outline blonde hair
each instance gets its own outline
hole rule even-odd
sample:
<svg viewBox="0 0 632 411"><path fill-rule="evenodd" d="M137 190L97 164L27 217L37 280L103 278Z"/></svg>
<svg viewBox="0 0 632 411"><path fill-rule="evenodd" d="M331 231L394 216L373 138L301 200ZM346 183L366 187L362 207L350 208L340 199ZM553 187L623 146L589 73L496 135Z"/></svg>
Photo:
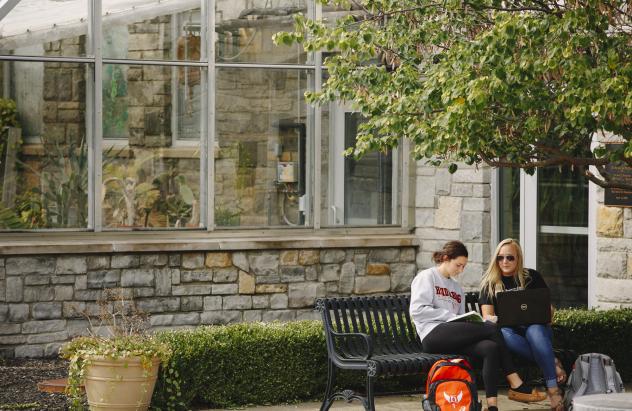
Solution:
<svg viewBox="0 0 632 411"><path fill-rule="evenodd" d="M503 240L499 243L490 259L488 267L484 274L479 287L486 292L488 296L493 297L497 292L504 291L505 289L502 279L502 273L497 263L496 259L499 254L502 247L506 245L513 245L516 255L516 270L514 274L514 278L521 287L524 288L530 279L528 270L524 268L524 260L522 250L519 244L516 240L509 238Z"/></svg>

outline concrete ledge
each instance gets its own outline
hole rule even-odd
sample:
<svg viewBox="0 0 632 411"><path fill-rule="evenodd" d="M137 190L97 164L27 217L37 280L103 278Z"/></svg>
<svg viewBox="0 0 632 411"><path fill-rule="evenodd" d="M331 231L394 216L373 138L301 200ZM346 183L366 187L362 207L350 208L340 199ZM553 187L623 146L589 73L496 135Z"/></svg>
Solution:
<svg viewBox="0 0 632 411"><path fill-rule="evenodd" d="M0 242L0 255L68 254L105 253L214 251L325 248L388 247L417 246L419 241L413 234L389 229L381 230L371 230L335 232L329 231L325 232L288 230L280 230L276 232L241 233L173 232L105 233L3 233Z"/></svg>

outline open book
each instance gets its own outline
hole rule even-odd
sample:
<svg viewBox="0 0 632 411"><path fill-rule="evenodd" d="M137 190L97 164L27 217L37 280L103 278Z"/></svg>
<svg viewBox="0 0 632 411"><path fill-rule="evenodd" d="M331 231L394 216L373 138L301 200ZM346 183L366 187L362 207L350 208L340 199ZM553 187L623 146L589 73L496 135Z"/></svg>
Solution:
<svg viewBox="0 0 632 411"><path fill-rule="evenodd" d="M473 311L469 311L469 312L459 315L447 321L450 322L458 321L463 322L484 322L484 321L481 315L477 312Z"/></svg>

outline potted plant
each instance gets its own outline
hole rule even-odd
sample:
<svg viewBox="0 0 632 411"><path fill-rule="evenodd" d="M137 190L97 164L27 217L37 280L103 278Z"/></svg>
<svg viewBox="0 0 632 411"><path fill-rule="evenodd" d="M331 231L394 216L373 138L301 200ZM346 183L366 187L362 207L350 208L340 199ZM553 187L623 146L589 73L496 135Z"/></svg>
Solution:
<svg viewBox="0 0 632 411"><path fill-rule="evenodd" d="M103 298L98 301L99 312L95 317L86 311L80 312L89 322L89 335L77 337L62 347L60 355L70 361L68 383L66 390L70 400L71 409L83 409L81 383L84 385L90 410L144 411L148 409L161 363L166 366L171 355L170 347L147 332L148 316L136 308L132 300L125 297L125 289L105 289Z"/></svg>

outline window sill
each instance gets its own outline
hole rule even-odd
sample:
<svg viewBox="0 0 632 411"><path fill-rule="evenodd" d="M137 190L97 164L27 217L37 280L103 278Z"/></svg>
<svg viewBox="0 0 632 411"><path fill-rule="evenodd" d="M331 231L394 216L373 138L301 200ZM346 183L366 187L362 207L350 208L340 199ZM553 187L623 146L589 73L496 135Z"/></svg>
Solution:
<svg viewBox="0 0 632 411"><path fill-rule="evenodd" d="M417 246L419 242L413 234L400 228L364 228L358 229L303 230L262 230L254 232L194 232L190 231L177 233L169 232L95 233L91 232L77 233L3 233L4 239L0 240L0 255L69 254L104 253L165 252L180 252L287 249L324 248L387 247Z"/></svg>

